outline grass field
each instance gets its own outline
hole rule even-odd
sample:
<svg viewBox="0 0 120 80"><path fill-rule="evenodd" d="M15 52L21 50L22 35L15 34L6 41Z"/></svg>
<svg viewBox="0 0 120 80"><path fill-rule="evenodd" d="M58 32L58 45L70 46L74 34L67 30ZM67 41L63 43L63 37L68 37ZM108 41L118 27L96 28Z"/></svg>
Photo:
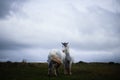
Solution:
<svg viewBox="0 0 120 80"><path fill-rule="evenodd" d="M47 74L47 64L45 63L0 63L0 80L120 80L120 64L116 64L94 63L83 63L73 64L72 69L72 74L73 72L72 76L67 76L63 74L63 69L61 65L60 70L60 75L57 77L48 77Z"/></svg>

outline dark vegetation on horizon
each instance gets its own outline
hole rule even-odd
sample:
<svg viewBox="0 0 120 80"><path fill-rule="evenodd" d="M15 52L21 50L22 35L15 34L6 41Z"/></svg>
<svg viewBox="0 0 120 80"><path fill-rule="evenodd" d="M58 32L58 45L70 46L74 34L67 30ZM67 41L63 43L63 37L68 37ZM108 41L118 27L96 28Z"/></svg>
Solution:
<svg viewBox="0 0 120 80"><path fill-rule="evenodd" d="M107 63L88 63L81 61L77 63L74 63L72 67L72 74L73 72L72 76L67 76L63 74L63 66L61 66L59 72L60 70L60 75L57 77L48 77L47 75L48 67L47 63L28 63L24 60L21 62L13 62L9 61L5 62L0 62L0 80L120 80L120 64L118 63L111 62Z"/></svg>

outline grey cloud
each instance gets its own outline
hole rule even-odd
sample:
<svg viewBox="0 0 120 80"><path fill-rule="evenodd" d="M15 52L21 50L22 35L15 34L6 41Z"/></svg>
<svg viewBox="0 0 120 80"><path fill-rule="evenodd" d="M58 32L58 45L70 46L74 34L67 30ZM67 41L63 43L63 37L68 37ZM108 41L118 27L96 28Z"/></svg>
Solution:
<svg viewBox="0 0 120 80"><path fill-rule="evenodd" d="M120 13L115 13L103 8L99 6L91 6L87 8L89 12L89 14L86 14L82 15L86 17L82 18L87 21L87 19L90 25L83 25L81 24L83 23L79 24L81 22L76 22L78 23L78 28L80 33L78 34L82 33L84 35L89 35L89 39L87 37L88 41L83 43L79 42L80 43L73 42L73 47L81 50L90 50L95 51L99 50L97 51L104 50L109 50L114 49L119 47L120 45L119 40L120 42ZM98 35L94 36L96 33L94 32L97 32L106 38L103 38L106 40L102 41L104 40L102 39L96 42L96 38L97 36ZM80 13L79 11L76 7L74 10L78 16ZM80 18L77 18L77 21L80 21ZM92 22L91 23L91 18L94 21ZM82 28L80 27L79 26L83 26ZM91 41L90 39L91 37L92 39ZM74 9L74 6L73 7ZM82 40L82 37L81 38Z"/></svg>
<svg viewBox="0 0 120 80"><path fill-rule="evenodd" d="M57 47L62 47L58 45L61 45L61 42L53 42L39 43L40 42L35 43L31 41L32 42L26 42L16 41L13 39L11 38L13 37L9 38L1 37L0 42L0 50L19 50L24 49L35 48L48 49L54 48Z"/></svg>
<svg viewBox="0 0 120 80"><path fill-rule="evenodd" d="M26 48L30 47L30 45L21 43L15 41L5 40L6 39L2 40L1 38L0 43L0 50L13 50Z"/></svg>
<svg viewBox="0 0 120 80"><path fill-rule="evenodd" d="M100 12L101 10L101 15L99 12L95 12L98 13L99 17L103 17L101 18L100 19L101 24L100 27L101 27L105 30L105 34L109 37L111 37L111 40L117 39L118 40L117 45L119 45L120 46L119 42L120 40L120 13L114 13L110 11L106 10L102 8L98 8L99 10ZM113 44L116 44L116 42L113 42ZM108 43L110 41L109 39Z"/></svg>
<svg viewBox="0 0 120 80"><path fill-rule="evenodd" d="M17 10L18 10L19 7L21 3L25 2L27 0L0 0L0 19L2 19L6 18L7 15L10 15L10 11L15 12Z"/></svg>
<svg viewBox="0 0 120 80"><path fill-rule="evenodd" d="M97 43L93 41L84 43L77 43L73 42L72 44L72 48L79 50L92 51L112 51L110 50L115 49L119 47L120 45L117 41L117 43L115 42L116 43L111 43L108 39L108 42L104 43ZM100 39L100 41L101 41L101 40Z"/></svg>
<svg viewBox="0 0 120 80"><path fill-rule="evenodd" d="M96 17L100 20L98 20L100 24L98 24L98 27L100 27L104 29L107 35L113 37L113 38L118 37L116 38L120 39L120 13L118 12L113 12L97 6L95 6L93 7L90 9L89 9L92 14L93 12L93 14L98 16ZM92 9L92 13L91 11Z"/></svg>

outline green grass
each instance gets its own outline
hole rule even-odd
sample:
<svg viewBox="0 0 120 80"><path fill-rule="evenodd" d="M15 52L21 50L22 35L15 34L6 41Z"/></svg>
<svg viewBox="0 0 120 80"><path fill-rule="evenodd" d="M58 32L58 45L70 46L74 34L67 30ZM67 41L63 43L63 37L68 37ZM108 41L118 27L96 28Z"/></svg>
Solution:
<svg viewBox="0 0 120 80"><path fill-rule="evenodd" d="M85 63L73 64L72 69L72 73L74 73L70 76L64 75L63 72L63 66L60 67L60 75L57 77L50 77L50 79L47 75L47 64L45 63L0 63L0 80L120 80L120 64L113 64L97 63L88 63L90 64Z"/></svg>

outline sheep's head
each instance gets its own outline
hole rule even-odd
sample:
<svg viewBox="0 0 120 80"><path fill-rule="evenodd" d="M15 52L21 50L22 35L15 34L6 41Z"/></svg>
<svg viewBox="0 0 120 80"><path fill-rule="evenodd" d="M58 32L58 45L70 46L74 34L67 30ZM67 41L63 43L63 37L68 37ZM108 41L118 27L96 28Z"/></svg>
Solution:
<svg viewBox="0 0 120 80"><path fill-rule="evenodd" d="M62 45L65 47L69 46L68 45L68 41L67 43L65 42L63 43L62 41Z"/></svg>

